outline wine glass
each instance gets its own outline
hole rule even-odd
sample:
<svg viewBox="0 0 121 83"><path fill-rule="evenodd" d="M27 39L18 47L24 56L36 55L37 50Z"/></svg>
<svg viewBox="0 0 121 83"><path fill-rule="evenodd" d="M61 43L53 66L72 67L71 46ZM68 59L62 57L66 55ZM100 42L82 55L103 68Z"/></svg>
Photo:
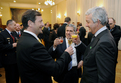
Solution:
<svg viewBox="0 0 121 83"><path fill-rule="evenodd" d="M64 43L63 42L63 37L58 37L60 40L60 44Z"/></svg>

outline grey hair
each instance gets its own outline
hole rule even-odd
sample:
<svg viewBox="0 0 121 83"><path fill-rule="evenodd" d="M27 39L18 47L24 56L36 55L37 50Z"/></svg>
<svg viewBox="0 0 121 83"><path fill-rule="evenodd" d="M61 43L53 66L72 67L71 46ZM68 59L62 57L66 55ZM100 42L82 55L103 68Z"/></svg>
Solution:
<svg viewBox="0 0 121 83"><path fill-rule="evenodd" d="M68 27L73 27L75 33L76 31L76 26L72 24L68 24L68 25L65 26ZM65 27L65 29L66 29L66 28Z"/></svg>
<svg viewBox="0 0 121 83"><path fill-rule="evenodd" d="M104 7L103 8L101 7L95 7L88 9L86 13L84 14L88 15L92 14L92 20L95 24L99 19L102 25L106 25L106 24L108 21L108 16L106 11Z"/></svg>

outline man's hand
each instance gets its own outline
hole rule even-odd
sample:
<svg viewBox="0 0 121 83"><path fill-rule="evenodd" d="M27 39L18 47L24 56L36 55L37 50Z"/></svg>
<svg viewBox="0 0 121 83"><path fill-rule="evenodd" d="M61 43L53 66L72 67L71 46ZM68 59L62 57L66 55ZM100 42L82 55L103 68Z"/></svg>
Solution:
<svg viewBox="0 0 121 83"><path fill-rule="evenodd" d="M13 43L13 45L12 43L13 47L17 47L17 43Z"/></svg>
<svg viewBox="0 0 121 83"><path fill-rule="evenodd" d="M81 60L78 65L78 69L82 67L83 65L83 61Z"/></svg>
<svg viewBox="0 0 121 83"><path fill-rule="evenodd" d="M74 52L72 46L71 46L69 47L65 50L65 51L69 53L71 56Z"/></svg>
<svg viewBox="0 0 121 83"><path fill-rule="evenodd" d="M72 38L72 40L77 46L81 41L79 37L79 35L77 35L77 38Z"/></svg>
<svg viewBox="0 0 121 83"><path fill-rule="evenodd" d="M59 45L60 44L60 40L61 39L57 38L54 40L54 44L53 47L56 48L58 44Z"/></svg>

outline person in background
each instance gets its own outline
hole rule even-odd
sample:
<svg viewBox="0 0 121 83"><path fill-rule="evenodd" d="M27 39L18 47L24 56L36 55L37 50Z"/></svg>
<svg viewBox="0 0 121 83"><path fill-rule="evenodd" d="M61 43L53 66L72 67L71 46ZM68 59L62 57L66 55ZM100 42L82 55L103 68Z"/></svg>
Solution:
<svg viewBox="0 0 121 83"><path fill-rule="evenodd" d="M51 30L49 24L49 22L46 23L48 27L49 32Z"/></svg>
<svg viewBox="0 0 121 83"><path fill-rule="evenodd" d="M48 29L49 26L45 23L45 25L42 32L43 32L43 36L45 44L46 49L48 50L50 46L49 35L50 37L50 31Z"/></svg>
<svg viewBox="0 0 121 83"><path fill-rule="evenodd" d="M20 24L17 23L16 26L15 30L17 30L13 32L13 34L17 41L19 39L21 35L21 30L20 32L21 27L20 29Z"/></svg>
<svg viewBox="0 0 121 83"><path fill-rule="evenodd" d="M78 80L80 76L81 78L82 70L81 72L81 67L83 63L82 64L83 60L82 62L83 57L82 55L84 54L82 54L84 51L85 45L82 45L81 49L77 50L76 49L76 45L72 42L71 35L75 33L76 29L77 28L73 25L71 24L67 24L69 25L66 25L65 33L65 37L62 44L61 42L60 44L60 39L56 38L54 41L54 43L52 47L50 47L49 52L48 50L49 54L54 58L52 59L58 59L56 60L60 59L61 56L66 48L68 48L68 46L72 46L74 51L74 54L72 56L72 62L69 63L68 66L67 65L63 72L60 76L53 78L60 83L78 83Z"/></svg>
<svg viewBox="0 0 121 83"><path fill-rule="evenodd" d="M76 25L74 24L76 23L72 22L73 25Z"/></svg>
<svg viewBox="0 0 121 83"><path fill-rule="evenodd" d="M51 76L55 76L53 77L60 75L71 60L71 57L69 57L73 54L73 50L72 47L67 48L60 58L55 62L49 54L45 48L41 43L41 42L37 36L38 34L42 32L42 27L44 26L42 17L40 12L33 10L27 10L22 16L22 23L25 29L18 42L17 47L17 54L18 68L20 73L21 79L21 83L52 83ZM13 83L12 81L11 83Z"/></svg>
<svg viewBox="0 0 121 83"><path fill-rule="evenodd" d="M112 36L109 30L107 29L106 24L108 20L108 17L105 9L101 7L94 7L89 9L88 9L86 13L86 27L90 28L92 34L94 34L93 38L92 38L91 42L87 47L84 54L83 59L83 73L81 81L81 83L115 83L115 77L116 67L117 59L118 49ZM77 49L78 48L79 49L83 48L79 45L81 45L81 42L79 38L76 39L72 41L78 45Z"/></svg>
<svg viewBox="0 0 121 83"><path fill-rule="evenodd" d="M70 17L66 17L64 23L61 27L58 28L57 35L59 37L63 36L64 39L65 37L65 29L66 25L71 23L71 18Z"/></svg>
<svg viewBox="0 0 121 83"><path fill-rule="evenodd" d="M80 39L84 44L85 42L86 29L82 26L82 23L79 23L78 25L79 29L79 33Z"/></svg>
<svg viewBox="0 0 121 83"><path fill-rule="evenodd" d="M118 46L118 43L120 39L121 35L121 33L120 26L114 24L116 23L114 18L110 17L111 18L108 18L109 23L108 21L110 27L110 31L112 35L113 36L117 46Z"/></svg>
<svg viewBox="0 0 121 83"><path fill-rule="evenodd" d="M52 32L51 37L50 35L50 39L51 45L49 46L52 46L54 42L54 41L57 37L57 31L59 27L59 24L57 23L55 23L53 27L54 29Z"/></svg>
<svg viewBox="0 0 121 83"><path fill-rule="evenodd" d="M12 33L14 31L15 31L16 26L16 22L13 20L8 20L6 24L7 28L6 26L5 30L0 33L0 56L2 56L2 64L5 69L5 73L6 83L18 83L19 81L19 74L18 69L17 62L16 58L17 60L16 53L16 47L17 45L16 40Z"/></svg>

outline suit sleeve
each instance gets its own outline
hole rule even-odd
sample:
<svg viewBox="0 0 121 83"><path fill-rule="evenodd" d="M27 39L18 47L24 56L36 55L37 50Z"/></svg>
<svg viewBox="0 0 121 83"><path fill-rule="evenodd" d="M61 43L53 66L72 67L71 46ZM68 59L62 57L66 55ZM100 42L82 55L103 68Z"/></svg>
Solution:
<svg viewBox="0 0 121 83"><path fill-rule="evenodd" d="M69 54L70 53L64 52L60 58L55 62L52 58L48 53L45 48L42 44L38 43L39 44L34 45L30 56L30 59L33 65L34 66L39 70L40 70L50 75L54 76L58 76L62 73L64 69L68 64L71 60L71 58Z"/></svg>
<svg viewBox="0 0 121 83"><path fill-rule="evenodd" d="M76 49L79 53L80 55L81 53L81 60L83 60L83 56L87 46L83 43L80 44L80 45L76 47Z"/></svg>
<svg viewBox="0 0 121 83"><path fill-rule="evenodd" d="M116 43L117 45L118 43L118 42L120 39L121 35L121 31L118 32L120 33L115 34L114 39Z"/></svg>
<svg viewBox="0 0 121 83"><path fill-rule="evenodd" d="M54 52L53 50L53 46L51 46L48 51L49 54L51 55L53 59L57 58L57 54L56 49Z"/></svg>
<svg viewBox="0 0 121 83"><path fill-rule="evenodd" d="M13 48L12 44L4 44L5 40L2 34L0 34L0 51L7 51L13 49Z"/></svg>
<svg viewBox="0 0 121 83"><path fill-rule="evenodd" d="M115 79L115 71L117 56L117 52L119 52L115 50L117 50L111 43L107 42L106 43L102 43L99 45L99 49L98 47L96 53L95 59L96 58L97 67L98 73L97 71L98 75L98 83L114 83Z"/></svg>

